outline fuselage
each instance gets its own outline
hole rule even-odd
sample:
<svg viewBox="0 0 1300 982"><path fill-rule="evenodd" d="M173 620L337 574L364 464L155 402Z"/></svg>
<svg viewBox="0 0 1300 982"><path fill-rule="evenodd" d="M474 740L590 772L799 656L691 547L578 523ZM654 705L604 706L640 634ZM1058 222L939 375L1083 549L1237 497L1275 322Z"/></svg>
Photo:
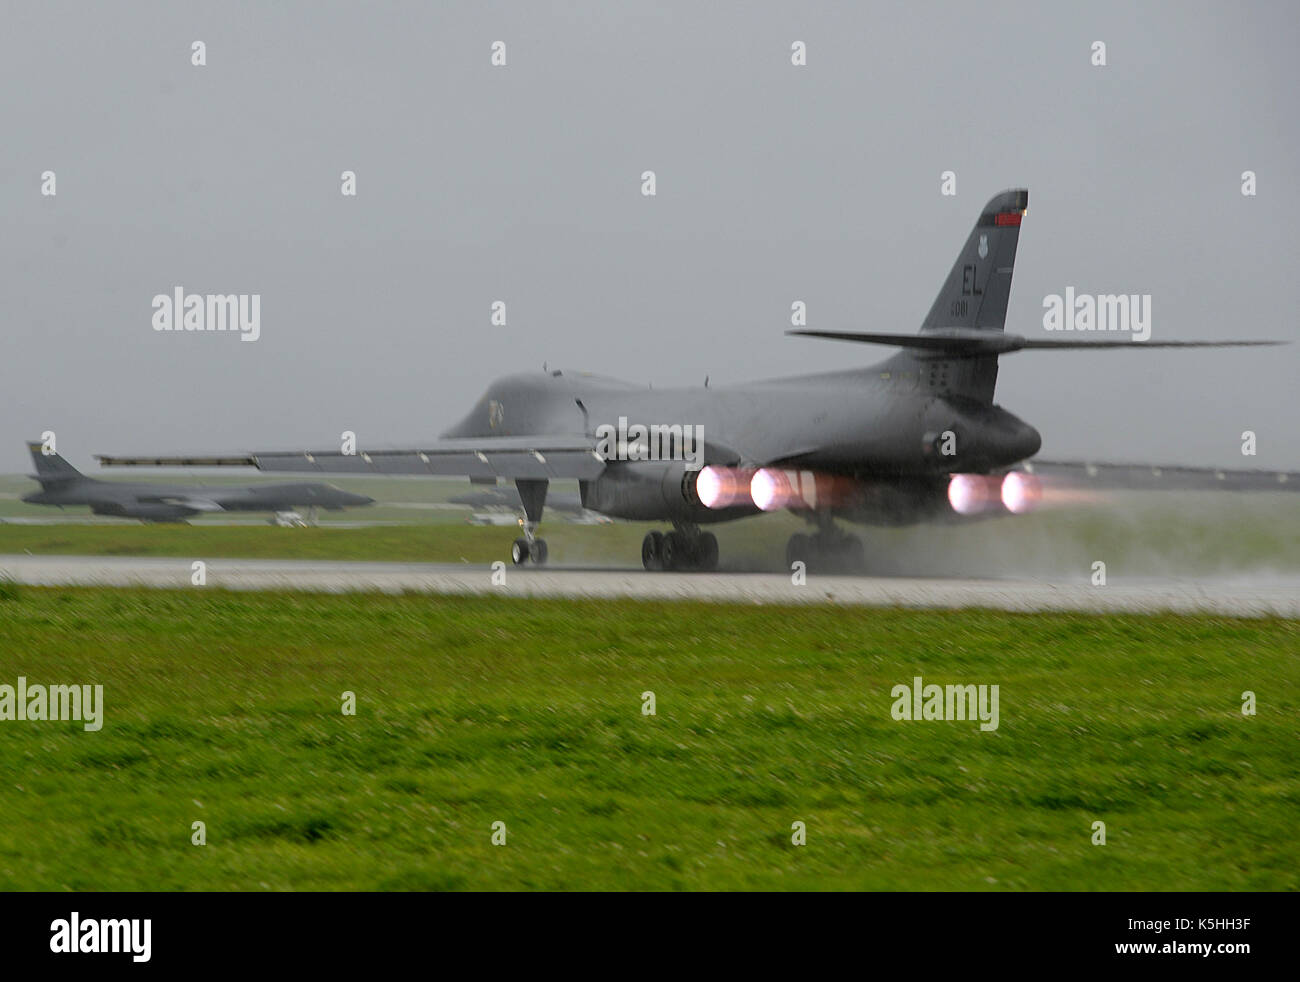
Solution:
<svg viewBox="0 0 1300 982"><path fill-rule="evenodd" d="M707 449L706 463L763 465L788 463L838 473L878 477L942 475L960 471L984 472L1008 467L1035 454L1042 441L1035 429L1003 409L948 394L927 376L925 363L919 359L897 358L869 368L775 379L728 386L656 389L593 375L563 371L514 375L495 380L468 415L444 434L447 438L595 433L600 425L617 426L621 417L629 424L701 426ZM953 433L951 453L939 452L942 434Z"/></svg>
<svg viewBox="0 0 1300 982"><path fill-rule="evenodd" d="M730 505L714 507L700 501L695 486L699 464L738 470L734 479L744 482L753 469L772 468L799 475L797 481L834 489L834 496L822 495L815 510L864 524L906 524L953 516L947 500L951 473L987 474L1010 466L1036 453L1041 443L1038 431L999 407L954 395L946 389L949 367L904 354L873 367L714 387L656 389L580 372L557 371L507 376L493 382L468 415L443 436L477 438L619 433L621 448L633 445L621 437L634 426L691 432L703 438L703 452L689 464L635 455L610 460L600 477L579 483L584 507L616 517L707 525L756 513L762 506L743 493ZM809 496L801 491L797 504L801 509Z"/></svg>

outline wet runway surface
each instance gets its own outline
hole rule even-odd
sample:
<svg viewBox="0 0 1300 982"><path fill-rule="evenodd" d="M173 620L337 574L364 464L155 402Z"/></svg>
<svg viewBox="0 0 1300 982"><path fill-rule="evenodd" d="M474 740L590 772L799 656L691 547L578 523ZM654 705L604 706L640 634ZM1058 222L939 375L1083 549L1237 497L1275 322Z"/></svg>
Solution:
<svg viewBox="0 0 1300 982"><path fill-rule="evenodd" d="M496 573L486 565L224 559L207 560L206 589L263 590L422 592L441 594L495 594L520 597L579 597L714 601L769 604L813 603L938 609L980 607L1014 611L1078 611L1104 613L1175 611L1200 611L1235 616L1300 616L1300 577L1287 575L1212 579L1112 579L1100 588L1085 580L899 578L808 575L806 583L796 586L788 573L648 573L638 568L570 567L504 567ZM194 589L191 560L178 558L0 555L0 574L22 584L124 586Z"/></svg>

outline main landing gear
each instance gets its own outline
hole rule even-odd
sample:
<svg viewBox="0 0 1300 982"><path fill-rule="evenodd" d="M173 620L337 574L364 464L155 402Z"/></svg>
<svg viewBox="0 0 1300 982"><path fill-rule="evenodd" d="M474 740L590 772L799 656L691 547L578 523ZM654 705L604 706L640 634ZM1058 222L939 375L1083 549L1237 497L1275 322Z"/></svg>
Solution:
<svg viewBox="0 0 1300 982"><path fill-rule="evenodd" d="M512 545L511 556L513 564L517 566L531 562L538 566L546 564L548 553L546 541L536 536L536 529L541 520L548 484L547 480L517 479L516 484L524 509L525 514L520 523L524 536L516 539Z"/></svg>
<svg viewBox="0 0 1300 982"><path fill-rule="evenodd" d="M642 544L642 561L645 570L689 570L712 571L717 569L719 552L717 540L713 533L699 531L697 526L681 524L675 526L674 531L663 533L655 531L646 534Z"/></svg>
<svg viewBox="0 0 1300 982"><path fill-rule="evenodd" d="M789 539L786 550L786 562L788 568L798 561L804 562L806 570L827 573L856 573L865 570L865 554L863 545L860 539L837 528L830 519L818 517L818 530L814 535L796 534Z"/></svg>

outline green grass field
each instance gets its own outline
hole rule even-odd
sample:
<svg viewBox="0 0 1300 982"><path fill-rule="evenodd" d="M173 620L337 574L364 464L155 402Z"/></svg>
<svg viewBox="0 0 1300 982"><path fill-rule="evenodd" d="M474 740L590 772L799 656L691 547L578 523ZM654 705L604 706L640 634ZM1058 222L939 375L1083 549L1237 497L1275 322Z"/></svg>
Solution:
<svg viewBox="0 0 1300 982"><path fill-rule="evenodd" d="M1300 623L1171 616L1123 617L454 598L29 588L0 586L0 683L103 683L104 729L86 733L78 723L0 721L0 890L539 889L1275 890L1300 888L1298 731ZM927 682L999 684L1000 729L985 734L972 722L895 722L890 688L920 674ZM1258 716L1242 716L1241 692L1257 693ZM192 822L206 822L207 846L191 845ZM1106 822L1107 845L1091 845L1092 822ZM658 715L642 716L641 693L654 691ZM794 821L807 823L807 845L790 844ZM343 691L356 692L357 715L340 713ZM491 845L492 823L505 822L507 845Z"/></svg>

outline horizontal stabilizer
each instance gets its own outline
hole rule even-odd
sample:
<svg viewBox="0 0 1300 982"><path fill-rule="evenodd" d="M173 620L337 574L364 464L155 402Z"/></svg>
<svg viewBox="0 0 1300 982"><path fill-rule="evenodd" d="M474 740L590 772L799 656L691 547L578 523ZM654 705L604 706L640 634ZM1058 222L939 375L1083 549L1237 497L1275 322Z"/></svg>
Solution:
<svg viewBox="0 0 1300 982"><path fill-rule="evenodd" d="M1112 340L1086 341L1047 339L1029 339L1018 335L966 329L940 329L914 335L883 333L800 330L786 331L790 335L884 345L931 352L941 357L970 357L1004 354L1022 350L1075 350L1129 348L1196 348L1282 345L1290 342L1271 340L1161 341Z"/></svg>
<svg viewBox="0 0 1300 982"><path fill-rule="evenodd" d="M1061 480L1075 486L1122 490L1203 490L1254 491L1279 491L1300 492L1300 472L1272 471L1253 469L1226 469L1180 466L1165 466L1113 463L1054 461L1032 459L1016 468L1049 480Z"/></svg>
<svg viewBox="0 0 1300 982"><path fill-rule="evenodd" d="M1276 346L1288 344L1290 342L1275 340L1217 340L1195 341L1146 341L1128 340L1106 341L1081 341L1046 339L1036 340L1022 339L1016 350L1068 350L1127 348L1209 348L1255 346Z"/></svg>

